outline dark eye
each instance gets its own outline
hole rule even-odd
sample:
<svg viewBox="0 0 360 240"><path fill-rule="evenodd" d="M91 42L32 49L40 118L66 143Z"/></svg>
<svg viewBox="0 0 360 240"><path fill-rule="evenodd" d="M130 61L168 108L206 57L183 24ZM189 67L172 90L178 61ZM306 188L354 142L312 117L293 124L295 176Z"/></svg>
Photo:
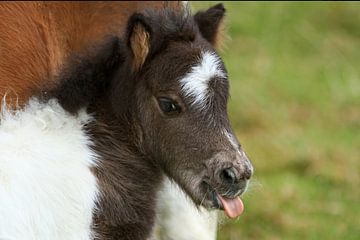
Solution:
<svg viewBox="0 0 360 240"><path fill-rule="evenodd" d="M159 97L161 98L158 98L159 105L161 109L164 113L169 114L180 113L181 111L181 109L175 101L169 98L163 97Z"/></svg>

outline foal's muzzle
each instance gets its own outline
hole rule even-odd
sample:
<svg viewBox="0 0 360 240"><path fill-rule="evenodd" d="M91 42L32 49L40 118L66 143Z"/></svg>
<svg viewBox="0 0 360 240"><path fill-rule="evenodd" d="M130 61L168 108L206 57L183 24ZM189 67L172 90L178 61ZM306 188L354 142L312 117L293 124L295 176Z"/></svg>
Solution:
<svg viewBox="0 0 360 240"><path fill-rule="evenodd" d="M253 168L250 161L245 154L233 154L226 152L218 153L213 160L216 163L211 165L217 169L212 169L213 173L213 185L215 189L220 195L228 197L235 197L242 194L246 189L249 181L253 173Z"/></svg>
<svg viewBox="0 0 360 240"><path fill-rule="evenodd" d="M242 194L246 189L249 181L252 175L252 168L248 167L247 167L241 172L240 172L233 167L229 167L231 168L226 168L220 171L219 172L219 179L223 180L222 181L222 185L221 189L225 189L227 191L223 193L221 193L225 196L230 197L234 197Z"/></svg>

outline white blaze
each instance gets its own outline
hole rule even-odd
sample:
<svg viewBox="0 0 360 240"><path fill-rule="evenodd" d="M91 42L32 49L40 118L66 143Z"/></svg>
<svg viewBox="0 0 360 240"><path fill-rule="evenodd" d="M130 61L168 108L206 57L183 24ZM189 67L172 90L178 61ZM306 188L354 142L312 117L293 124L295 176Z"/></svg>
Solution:
<svg viewBox="0 0 360 240"><path fill-rule="evenodd" d="M184 76L180 81L182 89L184 96L193 98L192 105L201 109L206 108L206 102L209 96L209 81L215 77L226 78L226 75L221 68L221 62L218 56L214 53L208 52L204 52L199 60L199 64L198 64L191 68L191 71Z"/></svg>

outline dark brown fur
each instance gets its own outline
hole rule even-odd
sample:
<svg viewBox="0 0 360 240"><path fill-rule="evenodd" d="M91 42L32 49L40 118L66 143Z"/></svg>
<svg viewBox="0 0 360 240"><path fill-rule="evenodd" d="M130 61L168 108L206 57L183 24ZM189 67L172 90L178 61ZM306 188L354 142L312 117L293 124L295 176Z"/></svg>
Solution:
<svg viewBox="0 0 360 240"><path fill-rule="evenodd" d="M124 62L125 53L123 52L125 48L124 44L116 37L113 37L96 47L93 47L92 51L86 54L72 56L58 76L57 75L56 87L51 88L47 91L42 91L41 96L46 102L50 98L56 98L64 109L72 113L77 112L80 108L85 107L90 103L94 102L97 98L103 96L109 87L110 82L116 69ZM93 56L90 54L96 54Z"/></svg>
<svg viewBox="0 0 360 240"><path fill-rule="evenodd" d="M225 9L223 5L222 4L218 4L213 7L209 9L206 11L201 11L197 13L194 17L198 24L198 26L202 33L205 39L206 39L217 48L219 48L222 44L224 36L224 21L223 17L222 17L225 11Z"/></svg>
<svg viewBox="0 0 360 240"><path fill-rule="evenodd" d="M136 126L126 124L125 120L122 125L118 122L111 124L113 119L107 112L107 117L111 117L109 120L102 119L108 123L104 124L98 120L94 125L89 125L89 132L94 136L95 144L95 150L101 154L101 161L98 167L93 169L95 175L99 180L99 186L101 193L100 199L97 204L97 210L94 214L94 230L100 239L126 239L130 240L143 239L147 239L152 229L154 222L156 196L162 177L160 168L149 161L148 156L143 155L133 142Z"/></svg>

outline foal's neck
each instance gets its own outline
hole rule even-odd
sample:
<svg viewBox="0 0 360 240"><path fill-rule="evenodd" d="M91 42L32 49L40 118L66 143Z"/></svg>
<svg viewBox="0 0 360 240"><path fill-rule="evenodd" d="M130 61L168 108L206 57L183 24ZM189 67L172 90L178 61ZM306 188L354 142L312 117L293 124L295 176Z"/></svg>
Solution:
<svg viewBox="0 0 360 240"><path fill-rule="evenodd" d="M94 148L99 156L99 164L92 170L98 179L98 183L100 190L100 197L98 203L98 209L94 214L94 224L96 232L101 233L105 239L127 239L136 240L145 239L150 236L154 223L156 203L156 196L162 181L163 175L158 167L153 164L136 145L135 140L136 135L135 126L128 122L115 116L110 110L106 108L109 104L105 102L96 104L97 109L94 122L90 124L88 129L90 133L94 138L95 144Z"/></svg>

